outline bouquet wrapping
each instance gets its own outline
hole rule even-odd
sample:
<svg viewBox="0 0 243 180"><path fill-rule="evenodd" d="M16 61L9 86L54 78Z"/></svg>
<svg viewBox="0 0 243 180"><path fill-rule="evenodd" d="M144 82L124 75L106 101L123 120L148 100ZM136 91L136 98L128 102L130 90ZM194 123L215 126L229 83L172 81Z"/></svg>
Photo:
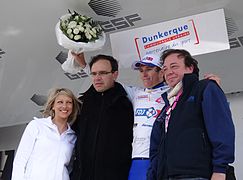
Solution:
<svg viewBox="0 0 243 180"><path fill-rule="evenodd" d="M63 70L70 73L74 74L78 72L81 69L77 62L74 59L71 53L72 52L74 52L78 54L83 52L92 51L100 49L104 46L106 39L105 34L99 25L99 24L92 20L92 18L84 15L81 15L76 12L72 13L69 10L69 14L63 15L60 19L55 28L57 40L58 44L65 48L69 50L67 59L62 65Z"/></svg>

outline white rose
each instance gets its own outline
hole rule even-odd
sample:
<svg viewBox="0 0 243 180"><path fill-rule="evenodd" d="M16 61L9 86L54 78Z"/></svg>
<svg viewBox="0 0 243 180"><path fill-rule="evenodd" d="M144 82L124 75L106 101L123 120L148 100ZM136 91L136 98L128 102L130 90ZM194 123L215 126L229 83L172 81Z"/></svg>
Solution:
<svg viewBox="0 0 243 180"><path fill-rule="evenodd" d="M74 19L77 20L79 19L79 16L77 14Z"/></svg>
<svg viewBox="0 0 243 180"><path fill-rule="evenodd" d="M63 27L67 26L66 25L64 21L61 21L61 26Z"/></svg>
<svg viewBox="0 0 243 180"><path fill-rule="evenodd" d="M84 32L85 28L84 30L84 27L81 27L78 29L82 32Z"/></svg>
<svg viewBox="0 0 243 180"><path fill-rule="evenodd" d="M75 28L77 24L77 22L75 21L71 21L68 25L69 28Z"/></svg>
<svg viewBox="0 0 243 180"><path fill-rule="evenodd" d="M68 35L70 39L73 39L74 35L73 37L73 34L70 34Z"/></svg>
<svg viewBox="0 0 243 180"><path fill-rule="evenodd" d="M79 34L79 29L75 28L73 31L74 34Z"/></svg>
<svg viewBox="0 0 243 180"><path fill-rule="evenodd" d="M85 23L84 25L85 27L90 29L91 28L92 28L90 24L89 23Z"/></svg>
<svg viewBox="0 0 243 180"><path fill-rule="evenodd" d="M76 28L78 28L79 31L83 32L84 30L84 29L81 25L77 25Z"/></svg>
<svg viewBox="0 0 243 180"><path fill-rule="evenodd" d="M74 40L77 40L81 39L81 35L75 35L74 38Z"/></svg>
<svg viewBox="0 0 243 180"><path fill-rule="evenodd" d="M72 33L72 29L67 29L67 34L71 34Z"/></svg>
<svg viewBox="0 0 243 180"><path fill-rule="evenodd" d="M90 40L92 37L89 33L85 33L86 38Z"/></svg>
<svg viewBox="0 0 243 180"><path fill-rule="evenodd" d="M87 28L83 31L86 33L90 33L91 30L88 28Z"/></svg>

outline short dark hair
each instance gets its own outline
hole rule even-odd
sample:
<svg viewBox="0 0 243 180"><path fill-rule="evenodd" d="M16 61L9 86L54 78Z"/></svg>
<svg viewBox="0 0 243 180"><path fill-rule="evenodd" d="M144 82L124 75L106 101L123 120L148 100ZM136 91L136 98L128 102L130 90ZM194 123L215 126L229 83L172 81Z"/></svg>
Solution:
<svg viewBox="0 0 243 180"><path fill-rule="evenodd" d="M193 71L192 73L197 75L198 78L199 76L199 74L198 61L193 58L189 52L183 49L167 49L169 50L165 50L162 54L161 58L162 64L164 64L165 58L170 55L173 54L178 54L178 57L182 57L184 58L184 62L186 67L190 67L193 66Z"/></svg>
<svg viewBox="0 0 243 180"><path fill-rule="evenodd" d="M97 55L91 58L91 60L89 64L90 68L91 69L94 63L102 59L106 60L110 62L112 68L112 72L118 71L118 62L114 57L107 55L100 54L98 55Z"/></svg>

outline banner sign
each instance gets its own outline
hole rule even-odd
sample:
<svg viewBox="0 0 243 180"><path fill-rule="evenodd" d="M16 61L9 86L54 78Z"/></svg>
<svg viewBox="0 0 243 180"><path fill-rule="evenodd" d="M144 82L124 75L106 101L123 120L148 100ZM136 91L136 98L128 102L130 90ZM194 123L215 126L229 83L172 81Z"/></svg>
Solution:
<svg viewBox="0 0 243 180"><path fill-rule="evenodd" d="M156 54L161 55L162 52L167 49L185 49L189 51L192 55L196 55L225 50L230 48L229 43L224 12L223 8L218 10L212 11L195 15L164 22L142 27L120 32L110 34L110 38L113 56L119 60L120 64L126 67L130 67L133 62L141 59L144 55L149 54Z"/></svg>

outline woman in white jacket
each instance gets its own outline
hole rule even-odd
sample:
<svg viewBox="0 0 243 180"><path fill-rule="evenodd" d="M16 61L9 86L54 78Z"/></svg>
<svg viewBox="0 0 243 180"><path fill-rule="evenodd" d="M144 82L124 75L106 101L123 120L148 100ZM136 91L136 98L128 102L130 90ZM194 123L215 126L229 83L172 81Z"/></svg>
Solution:
<svg viewBox="0 0 243 180"><path fill-rule="evenodd" d="M79 101L73 94L71 90L64 88L57 89L51 89L43 112L44 118L34 118L27 126L20 141L13 165L12 180L69 180L69 175L67 167L71 158L76 138L74 131L70 128L70 124L75 120L79 109Z"/></svg>

